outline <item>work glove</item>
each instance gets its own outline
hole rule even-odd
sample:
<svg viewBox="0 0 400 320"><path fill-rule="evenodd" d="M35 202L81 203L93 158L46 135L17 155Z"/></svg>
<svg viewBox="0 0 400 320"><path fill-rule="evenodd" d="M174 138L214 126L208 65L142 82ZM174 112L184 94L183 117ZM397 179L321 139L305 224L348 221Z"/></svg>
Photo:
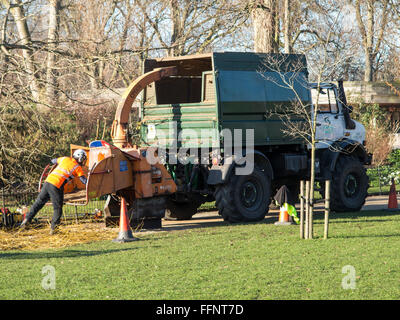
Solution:
<svg viewBox="0 0 400 320"><path fill-rule="evenodd" d="M79 178L81 182L85 185L87 184L87 180L86 177L82 176L79 177Z"/></svg>

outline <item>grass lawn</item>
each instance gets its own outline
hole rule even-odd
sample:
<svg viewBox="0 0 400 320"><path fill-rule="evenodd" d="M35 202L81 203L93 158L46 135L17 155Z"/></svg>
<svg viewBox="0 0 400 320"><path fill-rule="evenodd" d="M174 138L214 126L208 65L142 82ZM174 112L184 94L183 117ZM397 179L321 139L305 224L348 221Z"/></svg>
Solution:
<svg viewBox="0 0 400 320"><path fill-rule="evenodd" d="M371 194L376 194L382 192L380 193L386 194L384 193L388 194L390 191L390 186L381 186L381 188L380 188L376 186L375 187L371 187L368 189L368 193ZM396 192L399 192L400 190L400 186L398 185L396 185Z"/></svg>
<svg viewBox="0 0 400 320"><path fill-rule="evenodd" d="M0 299L217 299L400 299L400 214L386 211L366 211L357 213L331 215L329 240L322 240L323 225L322 214L315 217L315 240L300 240L298 226L275 226L276 216L259 223L239 224L229 224L222 222L218 226L163 232L136 234L141 240L131 243L114 243L110 241L101 241L59 249L51 249L44 251L0 251ZM43 279L42 268L47 265L54 266L56 274L56 289L44 290L41 284ZM355 270L355 289L342 289L342 280L349 273L342 273L342 267L352 265Z"/></svg>

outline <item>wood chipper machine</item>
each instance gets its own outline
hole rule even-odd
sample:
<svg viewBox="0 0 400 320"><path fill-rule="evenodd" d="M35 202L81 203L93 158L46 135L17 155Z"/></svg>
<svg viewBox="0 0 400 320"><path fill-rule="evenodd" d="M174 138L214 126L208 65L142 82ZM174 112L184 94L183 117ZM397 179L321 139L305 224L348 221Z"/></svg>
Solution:
<svg viewBox="0 0 400 320"><path fill-rule="evenodd" d="M176 70L173 66L154 70L141 76L129 86L118 106L111 130L113 144L100 140L93 141L86 147L71 144L71 156L76 149L86 149L88 158L83 169L88 179L86 186L77 178L72 179L64 186L64 203L75 205L85 205L92 199L108 195L104 209L106 226L118 224L120 212L120 200L123 196L127 202L128 216L132 227L136 227L140 222L144 227L155 228L161 227L161 218L164 217L166 205L166 197L176 191L176 184L162 163L147 160L147 153L151 150L153 159L157 156L157 150L152 147L146 148L138 148L132 145L128 137L128 129L129 115L137 95L150 83L174 74ZM48 166L43 173L39 183L39 191L44 180L53 167Z"/></svg>

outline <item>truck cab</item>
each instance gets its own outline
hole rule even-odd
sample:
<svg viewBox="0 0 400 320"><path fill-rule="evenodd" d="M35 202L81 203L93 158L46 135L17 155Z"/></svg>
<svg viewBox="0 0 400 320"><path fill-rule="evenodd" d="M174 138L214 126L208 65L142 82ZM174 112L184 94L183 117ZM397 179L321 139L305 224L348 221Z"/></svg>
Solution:
<svg viewBox="0 0 400 320"><path fill-rule="evenodd" d="M316 147L318 149L322 149L331 147L333 143L345 139L361 145L365 144L365 127L360 123L349 118L353 107L347 105L341 98L341 94L338 87L332 83L311 83L310 87L313 92L312 96L313 100L312 112L317 106L316 137L317 142Z"/></svg>

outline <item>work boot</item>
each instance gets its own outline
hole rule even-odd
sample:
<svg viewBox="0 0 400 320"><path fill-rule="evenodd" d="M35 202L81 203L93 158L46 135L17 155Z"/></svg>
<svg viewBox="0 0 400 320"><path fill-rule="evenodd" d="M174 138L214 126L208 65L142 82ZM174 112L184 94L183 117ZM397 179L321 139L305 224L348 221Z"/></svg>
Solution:
<svg viewBox="0 0 400 320"><path fill-rule="evenodd" d="M51 227L50 232L49 234L52 235L59 233L59 229L57 225L56 227L52 228L54 227Z"/></svg>
<svg viewBox="0 0 400 320"><path fill-rule="evenodd" d="M25 230L27 227L28 221L29 220L25 218L20 225L19 229L21 230Z"/></svg>

